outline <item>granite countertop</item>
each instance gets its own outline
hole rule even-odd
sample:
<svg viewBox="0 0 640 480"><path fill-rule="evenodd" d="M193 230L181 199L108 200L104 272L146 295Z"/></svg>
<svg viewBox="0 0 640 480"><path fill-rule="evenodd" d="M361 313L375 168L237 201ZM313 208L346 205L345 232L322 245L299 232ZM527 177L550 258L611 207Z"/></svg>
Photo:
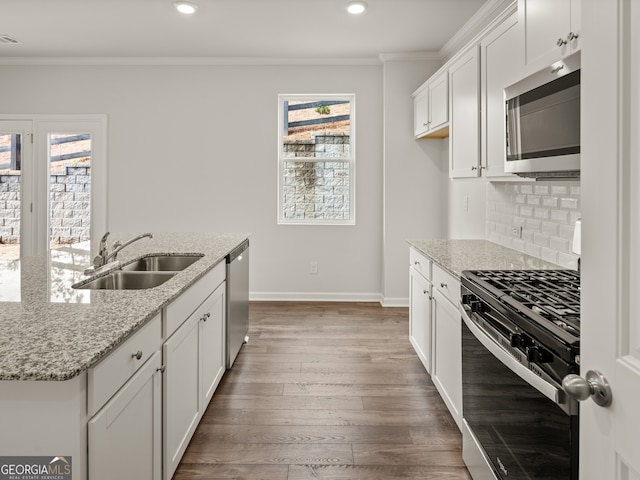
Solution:
<svg viewBox="0 0 640 480"><path fill-rule="evenodd" d="M250 236L246 233L153 233L153 239L145 238L123 249L117 258L123 263L152 253L167 254L205 254L202 258L158 287L144 290L74 290L71 285L86 278L82 272L92 261L87 247L72 246L52 251L48 254L11 261L0 261L0 380L46 380L61 381L71 379L90 367L158 313L192 284L225 258L228 253ZM110 236L110 242L130 239L138 233L121 233Z"/></svg>
<svg viewBox="0 0 640 480"><path fill-rule="evenodd" d="M522 252L514 250L486 240L408 240L408 243L441 267L457 278L461 277L462 270L497 270L501 269L522 270L542 270L565 269L559 265L539 259Z"/></svg>

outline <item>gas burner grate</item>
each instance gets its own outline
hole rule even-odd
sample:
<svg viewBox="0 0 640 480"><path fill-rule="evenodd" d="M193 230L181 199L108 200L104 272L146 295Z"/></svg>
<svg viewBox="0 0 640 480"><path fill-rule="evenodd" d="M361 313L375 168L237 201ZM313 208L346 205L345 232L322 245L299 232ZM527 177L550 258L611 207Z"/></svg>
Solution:
<svg viewBox="0 0 640 480"><path fill-rule="evenodd" d="M497 271L475 271L471 272L476 278L479 284L501 301L515 308L526 315L531 316L530 312L551 322L568 333L579 337L580 327L580 278L577 272L569 270L547 270L525 271L495 270Z"/></svg>

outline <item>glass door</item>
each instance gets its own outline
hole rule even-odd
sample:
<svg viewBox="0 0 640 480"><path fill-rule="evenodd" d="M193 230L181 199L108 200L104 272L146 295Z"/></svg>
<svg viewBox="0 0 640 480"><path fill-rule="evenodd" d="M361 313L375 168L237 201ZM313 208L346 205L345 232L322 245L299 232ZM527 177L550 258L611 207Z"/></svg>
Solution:
<svg viewBox="0 0 640 480"><path fill-rule="evenodd" d="M38 254L51 250L76 251L79 243L85 250L91 246L95 249L97 241L106 230L106 116L97 115L93 116L42 116L26 117L22 120L0 119L0 260L16 260L23 256Z"/></svg>

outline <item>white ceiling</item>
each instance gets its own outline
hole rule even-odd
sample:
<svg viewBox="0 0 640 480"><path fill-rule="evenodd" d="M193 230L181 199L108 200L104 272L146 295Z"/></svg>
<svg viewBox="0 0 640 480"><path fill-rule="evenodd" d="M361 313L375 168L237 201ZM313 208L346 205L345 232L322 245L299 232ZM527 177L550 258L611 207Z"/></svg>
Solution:
<svg viewBox="0 0 640 480"><path fill-rule="evenodd" d="M20 58L81 57L97 58L104 57L168 57L263 58L348 59L376 57L382 53L438 52L483 4L486 0L366 0L370 8L361 16L351 16L344 11L347 0L191 0L200 7L194 16L181 15L174 10L172 0L0 0L0 35L7 35L23 43L16 45L0 44L0 59Z"/></svg>

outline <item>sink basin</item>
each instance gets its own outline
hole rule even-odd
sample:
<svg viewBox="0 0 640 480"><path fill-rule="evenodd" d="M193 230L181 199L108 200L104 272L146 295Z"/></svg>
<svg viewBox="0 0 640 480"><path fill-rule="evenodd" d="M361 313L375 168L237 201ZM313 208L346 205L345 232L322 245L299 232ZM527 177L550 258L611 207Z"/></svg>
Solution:
<svg viewBox="0 0 640 480"><path fill-rule="evenodd" d="M124 271L179 271L183 270L203 257L203 255L150 255L124 265L120 268Z"/></svg>
<svg viewBox="0 0 640 480"><path fill-rule="evenodd" d="M96 289L119 290L147 289L159 286L174 276L177 272L156 272L116 271L107 275L81 285L74 285L73 288L82 289Z"/></svg>

